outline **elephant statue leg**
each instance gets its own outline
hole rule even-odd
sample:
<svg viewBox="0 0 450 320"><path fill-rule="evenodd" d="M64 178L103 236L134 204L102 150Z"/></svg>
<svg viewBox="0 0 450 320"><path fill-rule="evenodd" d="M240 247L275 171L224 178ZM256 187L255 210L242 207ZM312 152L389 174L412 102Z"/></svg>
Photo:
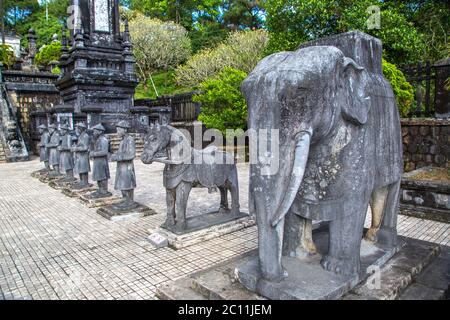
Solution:
<svg viewBox="0 0 450 320"><path fill-rule="evenodd" d="M221 199L220 207L219 212L221 213L225 213L229 210L228 199L228 193L227 189L223 186L219 187Z"/></svg>
<svg viewBox="0 0 450 320"><path fill-rule="evenodd" d="M231 197L231 208L232 214L236 216L239 215L240 211L239 198L239 190L237 178L235 180L228 182L228 190L230 191Z"/></svg>
<svg viewBox="0 0 450 320"><path fill-rule="evenodd" d="M329 227L329 246L328 253L322 258L321 263L325 270L348 276L352 276L360 272L360 248L363 232L364 222L368 207L369 199L365 201L347 201L343 206L344 212L351 213L350 215L343 215L330 222Z"/></svg>
<svg viewBox="0 0 450 320"><path fill-rule="evenodd" d="M366 232L365 238L367 241L376 242L377 240L377 233L381 226L382 221L385 210L385 206L388 193L388 187L384 187L373 191L370 203L372 215L371 228Z"/></svg>
<svg viewBox="0 0 450 320"><path fill-rule="evenodd" d="M303 258L317 253L317 250L312 238L312 220L304 218L296 214L289 210L286 216L285 227L284 231L283 254L284 256L297 257Z"/></svg>
<svg viewBox="0 0 450 320"><path fill-rule="evenodd" d="M399 200L400 186L401 180L398 181L388 186L388 191L387 195L386 204L384 208L384 212L381 226L377 233L377 242L381 244L393 247L397 245L397 217L399 204Z"/></svg>
<svg viewBox="0 0 450 320"><path fill-rule="evenodd" d="M192 187L191 183L186 182L182 181L176 188L175 209L175 229L178 231L182 231L186 229L186 212L189 194Z"/></svg>
<svg viewBox="0 0 450 320"><path fill-rule="evenodd" d="M166 195L167 211L167 215L165 223L162 225L166 227L166 228L171 229L175 226L175 205L176 193L176 189L166 189Z"/></svg>

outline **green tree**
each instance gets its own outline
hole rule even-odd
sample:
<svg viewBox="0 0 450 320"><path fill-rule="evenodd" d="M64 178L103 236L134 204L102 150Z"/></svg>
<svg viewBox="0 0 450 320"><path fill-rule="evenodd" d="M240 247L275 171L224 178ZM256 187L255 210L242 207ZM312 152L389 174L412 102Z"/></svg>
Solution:
<svg viewBox="0 0 450 320"><path fill-rule="evenodd" d="M264 0L227 0L223 1L222 5L224 13L222 18L224 25L230 27L234 29L244 29L248 28L253 29L258 29L263 27L264 23L263 13L264 11Z"/></svg>
<svg viewBox="0 0 450 320"><path fill-rule="evenodd" d="M35 64L40 65L46 67L53 61L59 61L61 54L61 43L58 41L54 41L47 45L43 45L38 52L35 57Z"/></svg>
<svg viewBox="0 0 450 320"><path fill-rule="evenodd" d="M245 100L241 93L240 88L241 83L248 76L245 72L228 67L226 67L214 77L207 80L200 84L199 88L202 93L194 96L193 101L202 103L201 112L198 119L203 122L207 128L214 128L226 133L226 129L246 129L247 109Z"/></svg>
<svg viewBox="0 0 450 320"><path fill-rule="evenodd" d="M5 69L8 69L12 67L15 61L15 57L14 52L11 46L7 45L0 44L0 61Z"/></svg>
<svg viewBox="0 0 450 320"><path fill-rule="evenodd" d="M262 57L268 41L268 35L266 31L262 30L257 30L253 31L249 31L231 32L228 38L214 49L205 49L195 54L183 65L178 66L176 70L176 80L178 85L185 87L194 87L211 77L213 77L217 74L225 67L231 67L245 72L249 72L255 67L257 63Z"/></svg>
<svg viewBox="0 0 450 320"><path fill-rule="evenodd" d="M13 0L3 0L4 16L5 26L6 30L15 31L21 33L20 27L23 23L27 21L32 14L33 13L39 10L39 4L38 0L19 0L21 1Z"/></svg>
<svg viewBox="0 0 450 320"><path fill-rule="evenodd" d="M27 46L27 42L26 35L29 29L31 28L35 30L37 38L37 47L39 48L44 45L51 43L54 33L61 37L61 31L63 22L55 16L49 14L48 21L44 10L39 12L33 15L33 20L23 25L23 30L22 34L25 36L22 40L22 44L25 48Z"/></svg>
<svg viewBox="0 0 450 320"><path fill-rule="evenodd" d="M271 38L268 53L284 50L295 50L301 43L321 37L357 29L379 38L383 41L384 51L385 56L391 61L399 63L413 62L422 59L425 49L424 39L405 14L401 12L401 7L395 7L392 3L379 0L362 0L358 1L342 0L267 0L265 6L267 13L267 22L268 28L271 32ZM369 27L367 22L372 13L367 9L374 4L381 9L381 24L379 29Z"/></svg>
<svg viewBox="0 0 450 320"><path fill-rule="evenodd" d="M413 88L410 83L408 83L402 71L398 69L395 65L390 63L383 59L382 64L383 73L386 78L390 83L392 87L397 102L397 106L399 110L401 117L408 117L411 107L414 101L414 92Z"/></svg>
<svg viewBox="0 0 450 320"><path fill-rule="evenodd" d="M191 49L190 39L188 38L186 30L182 26L172 22L164 22L160 20L146 17L140 14L131 20L129 26L133 47L133 52L136 59L137 73L142 84L146 87L149 79L151 80L151 74L160 71L167 71L174 68L183 62L187 60L190 55Z"/></svg>

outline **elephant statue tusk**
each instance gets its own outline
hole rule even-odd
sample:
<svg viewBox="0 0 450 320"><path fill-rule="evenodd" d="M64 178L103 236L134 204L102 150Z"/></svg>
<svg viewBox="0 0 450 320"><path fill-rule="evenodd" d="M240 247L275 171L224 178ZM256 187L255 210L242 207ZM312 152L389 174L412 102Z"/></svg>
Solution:
<svg viewBox="0 0 450 320"><path fill-rule="evenodd" d="M272 226L274 227L284 218L291 206L295 198L302 181L306 166L308 157L309 151L310 142L312 134L312 128L307 131L303 131L299 133L295 150L295 155L291 178L288 186L287 191L279 208L275 213L275 215L270 221Z"/></svg>

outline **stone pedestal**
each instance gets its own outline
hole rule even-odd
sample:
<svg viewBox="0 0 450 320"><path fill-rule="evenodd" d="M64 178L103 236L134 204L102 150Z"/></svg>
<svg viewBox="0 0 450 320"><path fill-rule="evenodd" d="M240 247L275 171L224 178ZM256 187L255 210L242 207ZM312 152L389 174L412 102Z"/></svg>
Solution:
<svg viewBox="0 0 450 320"><path fill-rule="evenodd" d="M83 189L75 189L70 186L66 188L63 189L62 192L65 195L72 198L77 197L81 197L81 195L97 190L97 187L92 185L93 184L89 184L89 186Z"/></svg>
<svg viewBox="0 0 450 320"><path fill-rule="evenodd" d="M151 243L157 247L162 247L161 243L166 243L160 239L166 239L169 246L174 248L179 249L202 242L255 225L255 220L245 213L241 213L237 217L226 213L214 212L198 216L187 218L187 228L181 231L171 230L167 229L164 225L157 229L150 229L149 231L150 235L148 239Z"/></svg>
<svg viewBox="0 0 450 320"><path fill-rule="evenodd" d="M121 200L113 204L110 204L104 207L98 208L97 213L106 218L113 221L121 221L125 220L142 218L143 217L156 214L157 212L150 208L144 205L137 203L135 207L130 209L121 210L117 210L114 205L123 200L119 199Z"/></svg>
<svg viewBox="0 0 450 320"><path fill-rule="evenodd" d="M450 251L450 247L443 247L436 244L399 236L400 240L404 245L378 270L380 282L377 284L372 278L359 282L357 286L339 298L337 294L334 299L351 300L374 300L417 299L445 299L446 291L448 291L448 259ZM157 287L156 296L164 300L258 300L267 298L249 290L236 280L236 267L251 263L257 256L257 251L253 250L235 258L177 280L163 284ZM318 297L322 291L313 285L296 294L306 298L313 299ZM306 287L306 283L310 284L312 280L303 275L306 282L300 286ZM333 282L325 283L328 288L335 286ZM329 299L334 298L328 294ZM330 274L334 275L330 272L323 271ZM291 288L295 289L292 283ZM288 296L283 298L288 300Z"/></svg>
<svg viewBox="0 0 450 320"><path fill-rule="evenodd" d="M320 264L321 255L328 253L328 233L325 227L315 231L313 235L319 254L308 258L286 257L282 257L282 264L288 273L288 277L279 282L274 282L268 281L262 278L259 270L259 261L257 256L237 267L235 273L237 280L249 290L257 293L267 298L277 300L322 300L337 299L353 288L359 283L365 280L369 275L367 272L369 267L375 268L379 268L396 253L401 247L403 243L394 248L386 248L380 245L363 240L361 244L361 273L352 277L339 275L325 270Z"/></svg>
<svg viewBox="0 0 450 320"><path fill-rule="evenodd" d="M51 175L52 171L47 171L49 172L40 175L38 179L42 182L45 183L49 183L51 182L62 178L62 175L55 176Z"/></svg>
<svg viewBox="0 0 450 320"><path fill-rule="evenodd" d="M42 176L46 175L48 172L48 170L44 168L45 169L43 169L36 171L35 171L30 174L31 176L31 177L39 179Z"/></svg>
<svg viewBox="0 0 450 320"><path fill-rule="evenodd" d="M49 182L49 186L53 188L58 190L70 187L71 184L75 182L77 182L76 181L75 177L73 181L71 181L63 180L66 178L60 178L56 180L54 180Z"/></svg>
<svg viewBox="0 0 450 320"><path fill-rule="evenodd" d="M94 198L90 197L90 193L84 193L79 196L80 201L87 205L90 208L95 208L107 206L118 203L123 200L122 199L121 197L113 196L112 195L107 197L99 198Z"/></svg>

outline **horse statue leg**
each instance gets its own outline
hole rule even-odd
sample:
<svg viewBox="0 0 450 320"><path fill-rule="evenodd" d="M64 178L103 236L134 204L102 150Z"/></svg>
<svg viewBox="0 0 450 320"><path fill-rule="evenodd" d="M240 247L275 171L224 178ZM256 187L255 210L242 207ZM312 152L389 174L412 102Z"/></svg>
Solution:
<svg viewBox="0 0 450 320"><path fill-rule="evenodd" d="M228 192L227 188L223 186L219 186L218 189L219 187L221 197L221 201L220 206L219 213L226 213L229 211L228 198Z"/></svg>
<svg viewBox="0 0 450 320"><path fill-rule="evenodd" d="M192 185L190 182L181 181L179 185L176 187L175 210L175 231L183 231L187 228L186 219L186 212L189 195Z"/></svg>
<svg viewBox="0 0 450 320"><path fill-rule="evenodd" d="M238 181L237 170L236 166L233 166L233 168L231 171L230 177L228 178L227 185L230 192L231 193L232 205L231 211L233 215L237 216L240 212L239 195L239 186Z"/></svg>

